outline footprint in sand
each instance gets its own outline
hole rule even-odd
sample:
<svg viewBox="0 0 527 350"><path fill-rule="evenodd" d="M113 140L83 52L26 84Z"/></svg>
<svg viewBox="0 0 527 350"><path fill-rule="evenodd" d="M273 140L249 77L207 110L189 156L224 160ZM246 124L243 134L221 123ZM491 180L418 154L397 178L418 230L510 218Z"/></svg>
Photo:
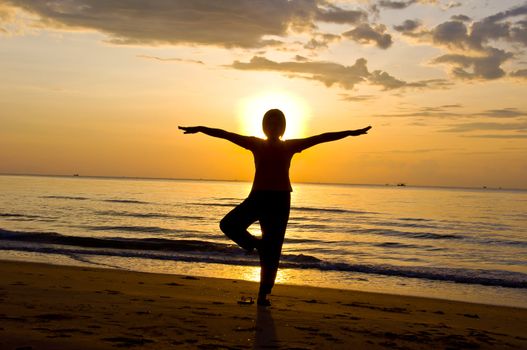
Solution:
<svg viewBox="0 0 527 350"><path fill-rule="evenodd" d="M101 340L109 342L116 343L114 346L119 347L123 347L140 346L148 344L154 343L154 341L149 339L144 338L122 337L110 337L108 338L102 338Z"/></svg>
<svg viewBox="0 0 527 350"><path fill-rule="evenodd" d="M169 283L167 283L164 285L171 286L184 286L184 285L179 283L173 282Z"/></svg>

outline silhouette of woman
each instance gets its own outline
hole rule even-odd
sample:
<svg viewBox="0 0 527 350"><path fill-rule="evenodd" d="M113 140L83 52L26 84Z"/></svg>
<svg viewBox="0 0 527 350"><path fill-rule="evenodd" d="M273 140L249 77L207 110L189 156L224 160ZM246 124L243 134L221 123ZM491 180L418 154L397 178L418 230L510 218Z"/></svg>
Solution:
<svg viewBox="0 0 527 350"><path fill-rule="evenodd" d="M320 143L334 141L350 136L358 136L367 133L371 126L361 129L326 133L302 139L280 140L286 129L286 120L284 115L279 109L271 109L265 113L262 123L263 129L267 139L245 136L219 129L215 129L202 126L188 127L178 127L186 134L192 134L200 132L210 136L225 139L239 146L249 150L253 153L255 165L255 174L251 192L247 198L224 217L219 224L223 233L244 249L250 252L256 249L259 254L261 268L260 285L257 301L258 305L269 306L270 302L268 296L273 288L276 277L290 209L290 193L292 189L289 177L289 167L293 155ZM257 238L247 231L248 227L257 221L261 224L262 238Z"/></svg>

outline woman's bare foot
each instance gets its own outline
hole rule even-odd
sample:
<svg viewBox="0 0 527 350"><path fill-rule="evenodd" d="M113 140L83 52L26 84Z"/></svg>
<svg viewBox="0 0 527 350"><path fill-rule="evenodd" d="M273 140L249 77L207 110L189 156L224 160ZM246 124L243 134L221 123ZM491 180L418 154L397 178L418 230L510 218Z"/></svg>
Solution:
<svg viewBox="0 0 527 350"><path fill-rule="evenodd" d="M265 294L259 294L257 300L257 305L262 306L268 307L266 306L271 306L271 302L270 301L267 297L269 295Z"/></svg>

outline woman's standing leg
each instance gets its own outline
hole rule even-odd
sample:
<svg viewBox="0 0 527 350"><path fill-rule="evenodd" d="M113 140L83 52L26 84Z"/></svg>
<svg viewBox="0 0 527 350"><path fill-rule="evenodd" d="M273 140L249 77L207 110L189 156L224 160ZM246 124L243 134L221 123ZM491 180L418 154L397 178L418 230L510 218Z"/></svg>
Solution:
<svg viewBox="0 0 527 350"><path fill-rule="evenodd" d="M290 192L271 192L266 194L266 198L259 204L264 205L261 213L260 222L262 233L262 239L259 250L261 269L260 289L258 299L260 305L270 305L266 295L270 294L275 282L284 239L290 211Z"/></svg>
<svg viewBox="0 0 527 350"><path fill-rule="evenodd" d="M258 207L251 193L248 198L228 213L220 222L220 228L224 234L244 249L248 251L251 251L258 246L260 240L248 232L247 230L249 226L258 220Z"/></svg>

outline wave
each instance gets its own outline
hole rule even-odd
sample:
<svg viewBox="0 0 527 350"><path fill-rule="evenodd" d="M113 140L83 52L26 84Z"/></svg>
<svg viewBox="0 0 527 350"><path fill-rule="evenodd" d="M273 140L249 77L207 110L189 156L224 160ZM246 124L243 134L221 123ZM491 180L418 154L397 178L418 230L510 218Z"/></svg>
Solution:
<svg viewBox="0 0 527 350"><path fill-rule="evenodd" d="M15 218L26 218L33 219L40 218L40 216L36 215L23 214L13 213L0 213L0 217Z"/></svg>
<svg viewBox="0 0 527 350"><path fill-rule="evenodd" d="M31 232L11 231L0 229L0 240L14 241L19 242L53 244L66 245L82 247L101 248L133 249L138 250L181 251L224 251L234 247L232 245L196 240L191 240L187 239L181 240L161 238L127 238L117 237L101 238L91 237L69 236L53 232Z"/></svg>
<svg viewBox="0 0 527 350"><path fill-rule="evenodd" d="M171 229L154 226L117 226L82 226L85 228L95 231L118 231L133 232L156 233L169 233L174 231Z"/></svg>
<svg viewBox="0 0 527 350"><path fill-rule="evenodd" d="M42 196L39 198L54 199L59 199L76 200L87 200L90 198L79 196L67 196L53 195L49 195L47 196Z"/></svg>
<svg viewBox="0 0 527 350"><path fill-rule="evenodd" d="M442 234L427 232L419 232L401 231L390 229L379 229L375 228L369 229L358 229L349 230L348 233L360 233L371 234L392 236L396 236L408 238L427 239L443 239L447 240L456 239L462 239L466 237L460 235L446 234Z"/></svg>
<svg viewBox="0 0 527 350"><path fill-rule="evenodd" d="M473 243L481 244L502 245L518 247L527 247L527 241L510 240L497 238L488 238L458 234L443 234L428 232L422 232L400 231L386 228L380 229L375 228L369 229L360 229L355 229L346 231L351 234L371 234L387 236L392 236L416 239L439 240L461 240ZM434 250L442 250L440 249L431 249Z"/></svg>
<svg viewBox="0 0 527 350"><path fill-rule="evenodd" d="M149 204L149 202L141 201L140 200L128 199L110 198L112 199L102 199L99 201L114 203L118 203L139 204ZM52 199L56 199L77 200L94 200L92 199L87 197L79 196L72 196L52 195L48 195L46 196L42 196L39 198Z"/></svg>
<svg viewBox="0 0 527 350"><path fill-rule="evenodd" d="M149 204L149 202L137 200L125 199L105 199L101 201L115 203L136 204Z"/></svg>
<svg viewBox="0 0 527 350"><path fill-rule="evenodd" d="M5 220L23 222L53 222L57 220L57 218L55 217L44 216L27 214L9 213L0 213L0 218L5 218Z"/></svg>
<svg viewBox="0 0 527 350"><path fill-rule="evenodd" d="M418 266L371 265L365 264L331 263L322 263L317 267L322 270L330 270L356 272L398 277L426 279L431 280L470 284L475 284L513 288L527 288L527 274L500 270L483 270L473 269L428 267Z"/></svg>
<svg viewBox="0 0 527 350"><path fill-rule="evenodd" d="M358 214L377 214L376 212L362 211L344 209L338 208L316 207L292 207L291 209L292 211L317 212L326 212L337 213Z"/></svg>
<svg viewBox="0 0 527 350"><path fill-rule="evenodd" d="M378 226L398 227L407 228L411 228L432 229L437 229L441 228L440 226L433 224L429 224L421 223L421 221L415 222L410 221L412 220L405 220L399 219L403 221L404 222L390 221L379 221L375 220L369 222Z"/></svg>
<svg viewBox="0 0 527 350"><path fill-rule="evenodd" d="M426 247L412 244L407 244L396 242L384 242L380 243L376 243L372 245L379 247L392 248L417 249L426 249ZM433 247L427 247L430 248L435 248Z"/></svg>
<svg viewBox="0 0 527 350"><path fill-rule="evenodd" d="M316 207L291 207L291 211L308 212L327 212L336 213L359 214L377 214L376 212L362 211L357 211L345 209L336 208ZM234 207L243 201L241 199L239 202L233 203L189 203L190 205L205 206L231 207Z"/></svg>
<svg viewBox="0 0 527 350"><path fill-rule="evenodd" d="M405 221L409 221L426 222L430 222L435 220L430 219L420 218L410 218L404 217L406 218L399 218L399 220Z"/></svg>
<svg viewBox="0 0 527 350"><path fill-rule="evenodd" d="M257 254L246 254L243 250L232 244L221 243L197 240L178 240L159 238L103 238L68 236L52 232L35 233L11 231L0 229L0 250L12 250L69 255L73 254L156 259L192 262L213 263L248 266L259 266ZM322 260L312 255L287 253L282 256L281 268L306 269L316 269L324 271L341 271L353 273L360 273L407 278L413 278L469 284L474 284L513 288L527 288L527 274L509 271L418 266L400 266L381 264L354 264L341 262Z"/></svg>
<svg viewBox="0 0 527 350"><path fill-rule="evenodd" d="M195 203L188 203L188 205L203 206L222 207L231 207L233 208L242 202L229 204L231 203L197 203L193 202Z"/></svg>
<svg viewBox="0 0 527 350"><path fill-rule="evenodd" d="M178 219L199 220L203 220L207 218L202 216L184 215L175 215L160 213L146 213L126 212L122 212L110 210L106 211L97 211L94 213L98 215L109 216L129 217L144 218L169 218Z"/></svg>

